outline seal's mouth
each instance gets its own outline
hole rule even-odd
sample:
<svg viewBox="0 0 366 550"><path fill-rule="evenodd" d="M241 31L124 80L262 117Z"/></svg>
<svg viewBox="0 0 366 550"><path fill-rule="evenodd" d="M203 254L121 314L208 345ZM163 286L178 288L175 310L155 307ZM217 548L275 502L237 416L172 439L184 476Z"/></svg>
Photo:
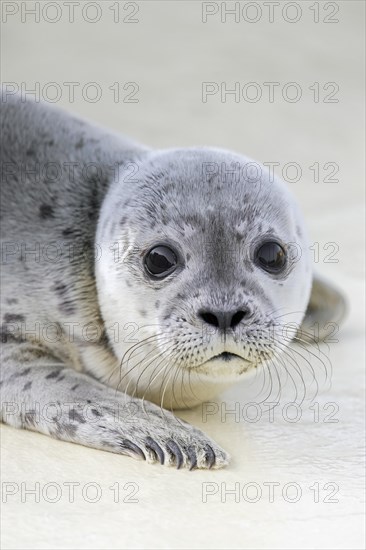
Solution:
<svg viewBox="0 0 366 550"><path fill-rule="evenodd" d="M221 360L225 362L228 362L234 359L243 359L242 357L236 354L228 352L223 352L219 354L212 357L211 357L210 361L213 360Z"/></svg>
<svg viewBox="0 0 366 550"><path fill-rule="evenodd" d="M241 355L231 352L225 351L211 357L197 367L195 367L195 370L204 376L212 377L216 380L221 377L224 380L230 381L237 378L237 376L246 372L253 367L253 363Z"/></svg>

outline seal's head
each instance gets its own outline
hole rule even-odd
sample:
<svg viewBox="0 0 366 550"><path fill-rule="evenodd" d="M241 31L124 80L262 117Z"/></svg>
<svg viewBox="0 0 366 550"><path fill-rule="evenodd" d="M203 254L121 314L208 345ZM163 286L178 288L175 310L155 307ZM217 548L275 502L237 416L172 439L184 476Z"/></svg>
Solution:
<svg viewBox="0 0 366 550"><path fill-rule="evenodd" d="M307 243L301 215L293 198L284 184L269 173L265 167L246 158L223 150L203 148L151 152L135 166L128 167L109 191L102 208L96 240L102 249L101 258L95 263L99 300L108 336L121 367L119 373L103 373L105 380L127 392L168 406L185 407L206 400L244 374L282 352L291 339L295 329L283 330L288 320L294 328L301 323L309 298L312 277Z"/></svg>

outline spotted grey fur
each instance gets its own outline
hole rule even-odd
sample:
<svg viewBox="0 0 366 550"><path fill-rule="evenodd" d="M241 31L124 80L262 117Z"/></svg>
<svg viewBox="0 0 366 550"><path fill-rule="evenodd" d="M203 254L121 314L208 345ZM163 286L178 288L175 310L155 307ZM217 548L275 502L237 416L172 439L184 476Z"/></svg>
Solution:
<svg viewBox="0 0 366 550"><path fill-rule="evenodd" d="M234 172L248 162L246 157L218 149L200 148L154 151L48 105L4 94L1 103L2 277L2 363L1 378L2 418L4 422L84 445L162 463L193 468L221 467L228 463L229 455L207 436L160 407L189 407L209 399L270 356L271 344L263 342L263 333L277 324L277 312L290 313L294 322L301 324L311 291L312 272L303 222L294 200L280 180L271 181L264 167L256 182ZM277 278L262 272L252 261L252 250L265 236L296 244L301 257L290 256L288 268ZM180 267L165 280L151 280L143 268L143 255L155 243L170 243L180 254ZM198 316L199 309L236 310L245 307L249 314L240 325L224 334L204 328ZM327 300L310 300L312 321L323 311L328 319L338 315L343 302L331 288L315 279L316 293ZM238 355L234 362L212 358L224 352ZM224 167L224 173L205 174L206 167Z"/></svg>

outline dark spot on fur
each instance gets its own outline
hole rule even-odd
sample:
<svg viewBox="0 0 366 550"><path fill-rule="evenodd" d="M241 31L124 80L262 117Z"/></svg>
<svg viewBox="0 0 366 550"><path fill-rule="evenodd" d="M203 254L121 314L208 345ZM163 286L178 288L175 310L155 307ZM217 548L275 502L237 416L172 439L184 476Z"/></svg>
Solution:
<svg viewBox="0 0 366 550"><path fill-rule="evenodd" d="M113 446L112 442L107 440L101 440L100 443L104 446L110 448Z"/></svg>
<svg viewBox="0 0 366 550"><path fill-rule="evenodd" d="M67 290L67 285L64 283L60 281L56 281L51 288L52 291L56 292L57 295L61 297L62 297L66 294Z"/></svg>
<svg viewBox="0 0 366 550"><path fill-rule="evenodd" d="M58 378L58 377L63 369L58 369L48 374L45 378L46 379L53 379Z"/></svg>
<svg viewBox="0 0 366 550"><path fill-rule="evenodd" d="M25 391L31 388L32 386L32 381L30 381L26 383L23 388L23 391Z"/></svg>
<svg viewBox="0 0 366 550"><path fill-rule="evenodd" d="M12 305L18 303L18 300L15 298L7 298L6 300L7 304Z"/></svg>
<svg viewBox="0 0 366 550"><path fill-rule="evenodd" d="M69 300L66 300L59 304L59 310L67 315L71 315L75 313L76 311L75 303L73 301Z"/></svg>
<svg viewBox="0 0 366 550"><path fill-rule="evenodd" d="M74 234L74 229L72 228L67 228L63 230L62 233L63 236L67 237Z"/></svg>
<svg viewBox="0 0 366 550"><path fill-rule="evenodd" d="M51 290L56 293L59 298L61 298L61 301L58 306L60 311L68 315L75 313L76 309L74 300L70 299L67 295L69 289L67 285L61 281L57 281L52 285Z"/></svg>
<svg viewBox="0 0 366 550"><path fill-rule="evenodd" d="M101 417L103 415L96 409L91 409L92 414L97 417Z"/></svg>
<svg viewBox="0 0 366 550"><path fill-rule="evenodd" d="M43 358L45 355L44 350L39 348L32 347L31 353L32 355L32 359L36 359Z"/></svg>
<svg viewBox="0 0 366 550"><path fill-rule="evenodd" d="M83 424L83 423L87 423L86 422L85 418L76 411L76 409L71 409L69 412L69 418L71 422L75 422Z"/></svg>
<svg viewBox="0 0 366 550"><path fill-rule="evenodd" d="M84 147L84 141L82 137L81 137L75 145L75 149L80 149Z"/></svg>
<svg viewBox="0 0 366 550"><path fill-rule="evenodd" d="M139 310L139 312L142 317L146 317L147 313L145 310Z"/></svg>
<svg viewBox="0 0 366 550"><path fill-rule="evenodd" d="M68 437L73 437L75 434L78 428L75 424L64 424L63 427L64 434L70 436Z"/></svg>
<svg viewBox="0 0 366 550"><path fill-rule="evenodd" d="M157 309L160 307L160 302L158 299L155 303L156 310Z"/></svg>
<svg viewBox="0 0 366 550"><path fill-rule="evenodd" d="M75 385L71 387L71 391L75 391L79 386L79 384L75 384Z"/></svg>
<svg viewBox="0 0 366 550"><path fill-rule="evenodd" d="M48 141L47 144L48 146L52 147L54 144L54 140L52 139Z"/></svg>
<svg viewBox="0 0 366 550"><path fill-rule="evenodd" d="M40 206L39 213L41 219L46 219L53 218L54 216L54 209L51 205L45 204L43 204Z"/></svg>
<svg viewBox="0 0 366 550"><path fill-rule="evenodd" d="M29 156L34 156L36 154L34 149L30 148L26 150L26 155Z"/></svg>
<svg viewBox="0 0 366 550"><path fill-rule="evenodd" d="M98 203L96 195L93 193L90 198L90 203L89 201L90 207L90 208L88 212L88 218L91 220L95 219L97 215L98 209Z"/></svg>
<svg viewBox="0 0 366 550"><path fill-rule="evenodd" d="M22 322L25 320L24 316L19 314L14 314L8 313L4 315L4 321L5 323Z"/></svg>
<svg viewBox="0 0 366 550"><path fill-rule="evenodd" d="M22 377L27 375L31 372L31 368L27 368L25 369L20 373L16 375L18 376L16 377Z"/></svg>
<svg viewBox="0 0 366 550"><path fill-rule="evenodd" d="M26 425L35 426L37 425L36 414L36 410L34 409L27 411L24 416L24 422Z"/></svg>

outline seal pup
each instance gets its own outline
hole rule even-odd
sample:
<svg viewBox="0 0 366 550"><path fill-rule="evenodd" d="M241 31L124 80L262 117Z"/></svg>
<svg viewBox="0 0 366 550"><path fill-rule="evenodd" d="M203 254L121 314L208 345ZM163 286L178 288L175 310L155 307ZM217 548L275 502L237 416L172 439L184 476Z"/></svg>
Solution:
<svg viewBox="0 0 366 550"><path fill-rule="evenodd" d="M168 409L191 407L210 399L287 349L291 339L281 331L286 317L298 327L310 320L339 320L344 310L344 300L332 287L313 276L305 227L298 206L286 186L277 177L272 181L265 167L239 154L212 148L152 150L51 106L4 93L1 100L2 332L2 365L1 376L2 420L13 426L37 431L60 439L177 467L200 468L222 467L228 463L230 456L205 434L178 418Z"/></svg>

